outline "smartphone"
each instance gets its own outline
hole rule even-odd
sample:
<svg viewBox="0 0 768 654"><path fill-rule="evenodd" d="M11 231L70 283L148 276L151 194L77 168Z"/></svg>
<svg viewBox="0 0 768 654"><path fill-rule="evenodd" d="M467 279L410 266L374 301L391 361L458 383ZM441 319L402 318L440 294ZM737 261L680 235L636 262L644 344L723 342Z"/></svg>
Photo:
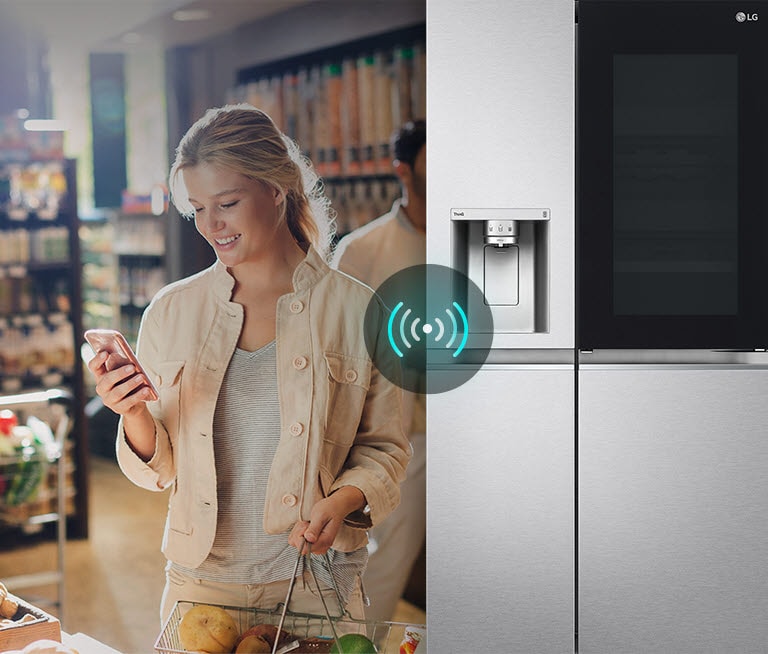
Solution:
<svg viewBox="0 0 768 654"><path fill-rule="evenodd" d="M144 379L146 383L136 389L137 390L146 387L150 389L151 395L150 400L157 400L159 396L157 390L149 376L141 365L136 355L125 338L119 331L110 329L90 329L84 332L84 337L95 353L105 351L118 358L118 363L113 368L128 364L133 364L138 372Z"/></svg>

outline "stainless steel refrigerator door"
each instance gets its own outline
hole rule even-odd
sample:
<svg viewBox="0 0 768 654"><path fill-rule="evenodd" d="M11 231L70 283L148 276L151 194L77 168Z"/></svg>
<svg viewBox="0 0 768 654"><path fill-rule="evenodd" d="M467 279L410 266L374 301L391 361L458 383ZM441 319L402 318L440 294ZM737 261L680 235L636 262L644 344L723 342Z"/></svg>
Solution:
<svg viewBox="0 0 768 654"><path fill-rule="evenodd" d="M579 373L579 475L578 494L579 524L578 640L581 654L668 653L683 654L768 652L768 401L768 369L745 366L583 366Z"/></svg>
<svg viewBox="0 0 768 654"><path fill-rule="evenodd" d="M574 345L575 37L574 0L486 0L477 3L464 0L427 0L427 162L427 262L450 267L453 263L451 209L457 207L486 209L547 207L551 212L549 238L548 331L532 333L496 333L494 348L568 348Z"/></svg>
<svg viewBox="0 0 768 654"><path fill-rule="evenodd" d="M508 654L553 654L574 652L574 365L486 365L473 378L453 391L427 396L429 434L428 451L428 604L429 651L438 653L501 652Z"/></svg>

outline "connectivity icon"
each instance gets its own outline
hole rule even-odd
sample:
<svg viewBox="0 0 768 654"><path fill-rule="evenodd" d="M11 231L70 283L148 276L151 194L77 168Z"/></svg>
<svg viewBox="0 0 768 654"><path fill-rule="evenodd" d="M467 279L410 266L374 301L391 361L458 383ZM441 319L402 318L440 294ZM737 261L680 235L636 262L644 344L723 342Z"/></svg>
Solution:
<svg viewBox="0 0 768 654"><path fill-rule="evenodd" d="M484 363L488 355L494 334L492 315L480 289L464 274L449 267L433 264L423 264L403 269L390 276L376 288L367 308L365 318L365 336L367 350L376 369L391 382L408 391L421 394L431 394L447 392L471 379Z"/></svg>
<svg viewBox="0 0 768 654"><path fill-rule="evenodd" d="M432 322L423 321L419 316L411 317L412 309L408 308L404 311L399 320L399 327L395 329L397 315L404 306L404 302L400 301L394 308L389 318L387 332L390 345L397 356L403 359L404 355L396 340L395 334L399 335L400 345L406 349L410 349L414 346L412 342L421 343L420 331L425 337L435 332L433 339L435 343L440 343L446 334L445 322L438 316L434 317ZM469 331L469 326L465 310L454 300L451 308L446 308L445 312L450 320L450 332L444 344L445 349L456 347L452 354L455 359L463 350L467 342ZM460 331L456 313L462 322ZM456 344L460 336L460 343Z"/></svg>

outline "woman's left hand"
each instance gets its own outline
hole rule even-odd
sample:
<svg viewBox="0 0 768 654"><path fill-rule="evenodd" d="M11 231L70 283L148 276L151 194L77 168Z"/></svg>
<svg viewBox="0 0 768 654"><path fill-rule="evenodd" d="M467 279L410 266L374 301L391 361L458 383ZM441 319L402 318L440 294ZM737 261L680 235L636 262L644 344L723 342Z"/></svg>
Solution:
<svg viewBox="0 0 768 654"><path fill-rule="evenodd" d="M289 544L298 549L304 545L304 540L311 544L311 551L316 554L324 554L331 547L346 516L355 511L363 508L366 503L365 496L359 489L352 486L344 486L327 497L317 502L313 507L310 513L310 521L298 521L294 526L289 537Z"/></svg>

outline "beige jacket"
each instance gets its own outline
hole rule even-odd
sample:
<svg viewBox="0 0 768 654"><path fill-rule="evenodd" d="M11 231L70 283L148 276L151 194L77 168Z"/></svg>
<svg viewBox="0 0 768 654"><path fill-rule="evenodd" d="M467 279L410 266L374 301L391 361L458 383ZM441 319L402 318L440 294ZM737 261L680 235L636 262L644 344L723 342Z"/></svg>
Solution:
<svg viewBox="0 0 768 654"><path fill-rule="evenodd" d="M294 292L280 297L277 306L277 372L282 431L268 480L264 527L269 534L288 531L299 519L308 520L313 503L345 485L357 486L367 499L367 510L348 516L332 547L348 552L367 544L367 528L379 523L399 504L399 488L411 451L399 421L399 390L373 366L363 336L363 315L373 294L369 288L330 268L312 247L293 275ZM218 260L207 270L169 285L159 292L145 312L138 337L138 355L158 387L160 400L148 404L156 425L157 443L154 457L145 464L127 444L120 422L117 443L118 462L126 476L138 485L154 491L172 487L162 549L167 558L187 567L196 567L208 556L215 534L218 515L212 426L219 390L243 324L243 308L230 300L235 280Z"/></svg>

